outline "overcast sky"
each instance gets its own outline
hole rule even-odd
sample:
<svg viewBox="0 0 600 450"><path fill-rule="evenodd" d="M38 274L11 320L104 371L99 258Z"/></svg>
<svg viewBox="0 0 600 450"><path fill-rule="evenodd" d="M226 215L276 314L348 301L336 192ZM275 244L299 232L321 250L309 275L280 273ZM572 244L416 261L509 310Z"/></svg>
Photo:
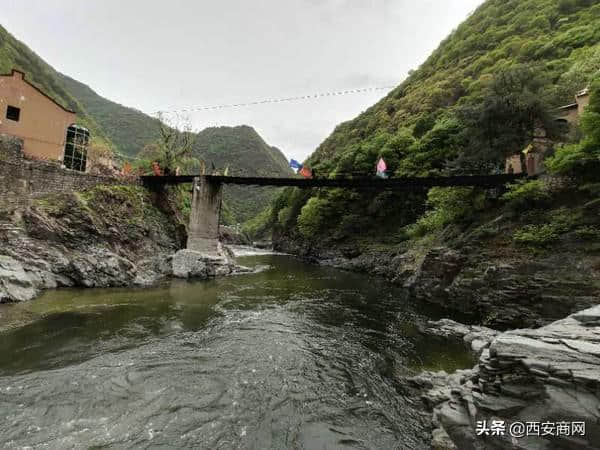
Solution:
<svg viewBox="0 0 600 450"><path fill-rule="evenodd" d="M417 68L448 34L480 4L481 0L106 0L1 0L0 21L10 32L25 43L56 69L88 85L101 95L119 103L148 112L243 102L368 87L395 86L405 78L409 70ZM338 123L353 118L385 95L384 91L295 102L196 112L188 116L196 130L211 126L247 124L255 127L268 143L282 149L287 156L303 160L327 137Z"/></svg>

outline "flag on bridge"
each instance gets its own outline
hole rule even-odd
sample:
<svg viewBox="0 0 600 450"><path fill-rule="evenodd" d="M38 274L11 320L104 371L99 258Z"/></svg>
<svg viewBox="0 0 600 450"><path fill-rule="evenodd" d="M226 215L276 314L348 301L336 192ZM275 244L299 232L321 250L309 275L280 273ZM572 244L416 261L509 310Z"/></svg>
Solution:
<svg viewBox="0 0 600 450"><path fill-rule="evenodd" d="M310 168L306 166L303 166L298 173L305 178L309 179L312 178L313 174Z"/></svg>
<svg viewBox="0 0 600 450"><path fill-rule="evenodd" d="M291 159L289 163L289 166L293 169L298 170L302 169L303 166L299 162L294 159Z"/></svg>
<svg viewBox="0 0 600 450"><path fill-rule="evenodd" d="M383 158L380 158L377 164L376 169L376 176L380 178L387 178L387 166Z"/></svg>

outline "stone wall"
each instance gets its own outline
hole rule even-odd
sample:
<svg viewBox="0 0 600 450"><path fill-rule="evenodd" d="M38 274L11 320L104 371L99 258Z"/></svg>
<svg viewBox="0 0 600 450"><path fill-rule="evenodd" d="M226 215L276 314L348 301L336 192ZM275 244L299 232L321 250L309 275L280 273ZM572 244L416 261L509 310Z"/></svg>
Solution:
<svg viewBox="0 0 600 450"><path fill-rule="evenodd" d="M16 138L0 134L0 212L12 210L17 207L27 206L32 198L54 193L66 192L83 190L101 184L138 184L137 178L129 179L92 175L62 168L57 162L30 160L23 156L23 142Z"/></svg>

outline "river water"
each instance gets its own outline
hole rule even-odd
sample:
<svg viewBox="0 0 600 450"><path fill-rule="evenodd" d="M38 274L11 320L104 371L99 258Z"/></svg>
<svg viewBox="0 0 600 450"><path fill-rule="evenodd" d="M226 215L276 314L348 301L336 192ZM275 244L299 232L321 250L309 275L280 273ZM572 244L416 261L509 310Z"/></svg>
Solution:
<svg viewBox="0 0 600 450"><path fill-rule="evenodd" d="M450 343L420 334L414 323L441 316L439 312L419 307L405 292L368 277L304 263L286 255L256 255L239 258L239 263L263 268L260 272L206 281L170 281L151 289L72 289L49 291L35 301L0 307L0 445L7 448L161 448L246 449L365 449L428 448L428 436L416 403L397 383L396 376L411 374L423 369L452 369L473 365L461 343Z"/></svg>

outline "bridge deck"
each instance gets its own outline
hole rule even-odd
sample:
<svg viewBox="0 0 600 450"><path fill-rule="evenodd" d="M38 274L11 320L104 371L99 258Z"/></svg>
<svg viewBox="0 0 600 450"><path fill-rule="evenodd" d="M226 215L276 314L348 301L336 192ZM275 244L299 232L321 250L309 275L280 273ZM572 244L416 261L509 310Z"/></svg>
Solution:
<svg viewBox="0 0 600 450"><path fill-rule="evenodd" d="M249 177L210 175L205 176L210 182L228 184L262 186L293 186L301 188L328 187L339 187L369 189L405 189L460 186L487 187L500 186L526 176L522 174L501 174L499 175L460 176L436 177L409 177L382 179L376 178L341 178L337 179L319 178L310 179L294 178L260 177ZM192 183L194 178L199 175L180 175L178 176L141 176L142 181L149 186L168 185L187 183Z"/></svg>

